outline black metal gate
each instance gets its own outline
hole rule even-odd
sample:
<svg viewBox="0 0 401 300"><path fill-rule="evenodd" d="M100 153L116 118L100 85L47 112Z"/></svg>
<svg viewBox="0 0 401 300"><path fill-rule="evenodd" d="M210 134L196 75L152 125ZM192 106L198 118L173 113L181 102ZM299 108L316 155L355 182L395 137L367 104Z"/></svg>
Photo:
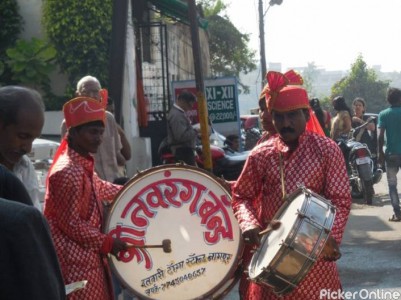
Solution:
<svg viewBox="0 0 401 300"><path fill-rule="evenodd" d="M167 29L166 25L159 22L146 24L138 24L139 33L137 37L137 53L139 57L142 72L141 73L142 78L145 96L148 102L148 127L140 127L140 137L151 137L152 161L152 165L155 166L161 163L158 156L158 148L161 142L167 135L167 124L166 117L170 108L171 96L169 82L168 59L167 36Z"/></svg>

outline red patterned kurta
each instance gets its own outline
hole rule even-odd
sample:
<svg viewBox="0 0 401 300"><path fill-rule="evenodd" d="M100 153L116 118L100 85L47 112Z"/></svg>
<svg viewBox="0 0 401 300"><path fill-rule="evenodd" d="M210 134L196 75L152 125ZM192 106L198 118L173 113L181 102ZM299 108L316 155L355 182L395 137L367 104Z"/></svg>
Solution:
<svg viewBox="0 0 401 300"><path fill-rule="evenodd" d="M333 238L340 244L351 206L351 198L348 178L342 153L336 144L330 139L307 131L300 136L298 148L289 156L287 146L276 136L254 148L247 161L242 174L233 188L233 208L242 231L258 226L265 228L279 208L283 204L280 172L279 151L283 154L284 159L285 181L287 195L296 190L298 184L302 184L316 193L331 201L337 207L337 211L332 231ZM246 275L241 279L240 292L242 299L290 299L294 300L307 299L319 299L320 289L338 290L342 287L340 281L335 262L329 262L319 259L296 289L284 297L277 297L270 288L252 283L246 279ZM243 258L249 262L251 255L248 251Z"/></svg>
<svg viewBox="0 0 401 300"><path fill-rule="evenodd" d="M48 220L63 274L65 284L83 280L88 280L86 287L81 290L71 293L68 299L96 300L109 299L113 298L105 257L102 253L110 249L110 241L105 234L101 233L102 217L102 207L99 202L113 199L121 187L102 180L94 173L94 162L92 158L85 158L68 147L53 167L50 174L46 193L44 214Z"/></svg>

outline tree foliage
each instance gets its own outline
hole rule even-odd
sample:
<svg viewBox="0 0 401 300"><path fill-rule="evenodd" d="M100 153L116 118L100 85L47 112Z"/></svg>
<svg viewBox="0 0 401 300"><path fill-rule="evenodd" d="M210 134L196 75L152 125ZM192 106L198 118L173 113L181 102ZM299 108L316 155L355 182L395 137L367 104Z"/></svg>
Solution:
<svg viewBox="0 0 401 300"><path fill-rule="evenodd" d="M6 53L8 58L6 62L11 71L12 78L17 84L33 88L39 91L42 95L45 103L46 109L54 110L60 109L64 102L64 98L55 95L52 91L50 83L50 73L56 69L55 61L56 51L47 41L36 38L33 38L29 41L20 39L16 41L14 47L7 48Z"/></svg>
<svg viewBox="0 0 401 300"><path fill-rule="evenodd" d="M385 99L387 90L389 86L389 81L384 81L378 80L376 72L372 69L368 68L363 58L360 54L353 65L352 63L350 74L334 84L331 90L331 98L341 95L345 98L348 104L351 105L353 100L357 97L361 97L366 101L369 112L377 113L385 107L386 103Z"/></svg>
<svg viewBox="0 0 401 300"><path fill-rule="evenodd" d="M222 15L226 6L221 0L201 0L205 18L208 20L209 46L211 65L211 69L214 76L235 76L239 79L239 74L242 72L246 74L256 69L255 59L254 61L255 51L248 49L249 35L239 32L226 15ZM249 93L249 87L238 81L245 93Z"/></svg>
<svg viewBox="0 0 401 300"><path fill-rule="evenodd" d="M7 58L6 53L6 49L14 45L23 27L23 22L22 18L19 13L19 8L17 0L2 0L0 3L0 64L0 83L9 84L13 83L11 70L7 67L6 62Z"/></svg>
<svg viewBox="0 0 401 300"><path fill-rule="evenodd" d="M33 88L40 89L44 85L49 86L49 73L55 69L53 62L56 55L56 50L41 40L33 37L30 41L22 40L17 40L15 47L9 48L6 51L7 55L9 59L7 63L13 74L13 79L17 80L20 84L29 85Z"/></svg>
<svg viewBox="0 0 401 300"><path fill-rule="evenodd" d="M57 51L57 61L60 66L62 72L68 75L70 87L72 91L77 80L88 74L92 74L97 77L105 87L108 83L109 59L112 23L112 0L107 0L103 1L99 0L70 0L67 5L64 1L52 0L44 0L43 5L43 21L48 37Z"/></svg>

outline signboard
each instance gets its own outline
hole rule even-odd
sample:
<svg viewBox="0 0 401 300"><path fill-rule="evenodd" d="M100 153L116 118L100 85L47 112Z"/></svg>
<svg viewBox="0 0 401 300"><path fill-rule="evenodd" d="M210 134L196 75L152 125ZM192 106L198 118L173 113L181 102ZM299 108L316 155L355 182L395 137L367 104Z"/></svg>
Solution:
<svg viewBox="0 0 401 300"><path fill-rule="evenodd" d="M212 123L215 130L226 136L230 134L239 134L240 126L240 121L238 99L237 81L235 77L224 77L204 81L205 89L205 98L207 102L207 106L209 118ZM174 102L178 96L183 90L187 90L195 94L196 92L196 84L194 80L190 80L186 81L178 81L172 82L172 88L174 95ZM193 123L194 124L199 122L197 106L195 106L193 111L189 111L188 115Z"/></svg>

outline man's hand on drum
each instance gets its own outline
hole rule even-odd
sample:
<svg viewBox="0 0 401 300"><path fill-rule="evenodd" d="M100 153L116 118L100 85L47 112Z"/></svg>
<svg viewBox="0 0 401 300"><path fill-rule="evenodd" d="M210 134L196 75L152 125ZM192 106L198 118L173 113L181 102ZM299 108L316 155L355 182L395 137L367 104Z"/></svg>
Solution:
<svg viewBox="0 0 401 300"><path fill-rule="evenodd" d="M253 244L259 246L260 244L260 238L261 238L259 234L261 230L259 227L255 227L255 228L250 229L243 232L243 238L246 244Z"/></svg>
<svg viewBox="0 0 401 300"><path fill-rule="evenodd" d="M335 261L341 258L341 251L340 253L339 247L335 239L330 235L329 235L328 239L321 253L321 256L324 260L329 261Z"/></svg>
<svg viewBox="0 0 401 300"><path fill-rule="evenodd" d="M129 248L128 247L127 243L126 243L120 239L116 238L113 238L113 241L111 253L113 255L119 260L118 253L121 251L125 251Z"/></svg>

